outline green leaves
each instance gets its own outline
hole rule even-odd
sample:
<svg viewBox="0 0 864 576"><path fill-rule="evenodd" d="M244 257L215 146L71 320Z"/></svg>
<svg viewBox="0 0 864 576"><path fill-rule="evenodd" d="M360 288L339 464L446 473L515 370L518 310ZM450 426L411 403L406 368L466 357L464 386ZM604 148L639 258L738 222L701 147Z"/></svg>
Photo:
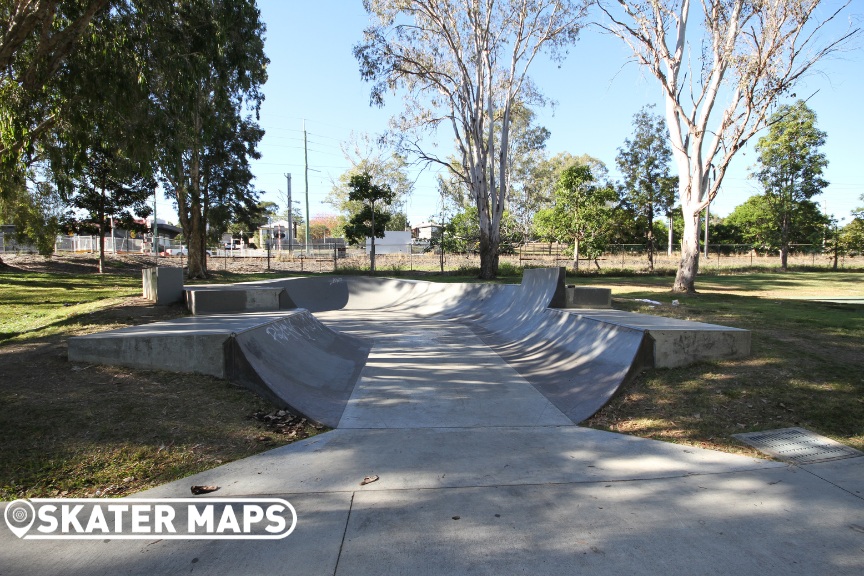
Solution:
<svg viewBox="0 0 864 576"><path fill-rule="evenodd" d="M376 209L375 202L388 205L395 199L395 194L387 184L373 184L372 176L368 171L352 175L348 183L349 192L348 197L350 201L363 202L363 207L351 217L345 228L346 239L352 244L356 245L364 242L369 237L384 238L386 227L392 216L387 212Z"/></svg>

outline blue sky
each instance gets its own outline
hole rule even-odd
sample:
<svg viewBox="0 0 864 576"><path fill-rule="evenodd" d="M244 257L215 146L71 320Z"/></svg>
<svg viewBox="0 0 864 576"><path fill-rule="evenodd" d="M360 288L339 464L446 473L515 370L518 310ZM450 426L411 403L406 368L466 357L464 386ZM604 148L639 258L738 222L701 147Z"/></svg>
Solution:
<svg viewBox="0 0 864 576"><path fill-rule="evenodd" d="M260 124L267 131L260 147L262 159L253 163L257 189L265 191L263 198L285 206L286 173L292 173L293 200L304 201L303 121L308 132L310 215L336 211L324 202L333 180L350 166L339 149L352 132L377 134L387 129L387 120L400 110L401 98L392 95L382 110L368 106L369 86L361 80L351 49L361 38L368 19L359 0L319 0L313 3L296 0L258 0L266 30L266 51L270 61ZM538 109L538 123L552 131L547 148L550 154L566 151L576 155L586 153L603 160L614 174L616 150L632 132L632 116L647 103L662 104L655 79L647 77L635 64L626 64L628 53L621 41L588 29L560 68L544 59L532 66L532 78L546 96L558 103L554 108ZM829 135L824 150L830 161L826 176L831 184L819 198L829 213L848 221L850 211L862 204L858 197L864 193L864 182L861 137L864 132L864 111L861 104L864 87L864 48L859 48L819 65L822 73L809 75L796 89L798 97L814 95L808 102L817 114L819 127ZM735 159L711 212L724 215L759 190L746 176L755 159L751 148ZM434 170L421 174L407 208L410 222L417 224L440 211ZM453 138L446 132L440 133L441 146L449 146ZM862 25L861 5L855 2L858 26Z"/></svg>

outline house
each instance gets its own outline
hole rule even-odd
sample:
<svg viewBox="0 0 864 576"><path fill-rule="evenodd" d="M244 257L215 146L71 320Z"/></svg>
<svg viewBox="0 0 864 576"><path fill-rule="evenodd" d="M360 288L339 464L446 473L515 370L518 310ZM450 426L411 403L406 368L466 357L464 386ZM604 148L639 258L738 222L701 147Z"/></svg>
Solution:
<svg viewBox="0 0 864 576"><path fill-rule="evenodd" d="M423 222L412 229L412 235L414 239L421 241L427 241L439 235L441 230L441 226L432 222Z"/></svg>

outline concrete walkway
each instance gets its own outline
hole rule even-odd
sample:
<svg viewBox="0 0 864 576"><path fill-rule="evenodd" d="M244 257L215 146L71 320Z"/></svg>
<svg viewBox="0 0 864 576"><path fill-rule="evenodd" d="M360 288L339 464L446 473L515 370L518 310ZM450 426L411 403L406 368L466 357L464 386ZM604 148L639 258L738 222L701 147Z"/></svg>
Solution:
<svg viewBox="0 0 864 576"><path fill-rule="evenodd" d="M339 429L140 494L144 497L189 497L192 484L216 484L222 488L209 496L281 496L293 503L299 517L295 532L282 541L23 541L0 529L0 575L97 574L267 574L316 575L587 574L861 575L864 571L864 457L801 467L579 428L462 324L395 313L341 311L317 314L327 326L374 341L366 366L343 413ZM378 474L379 481L360 487L363 477Z"/></svg>

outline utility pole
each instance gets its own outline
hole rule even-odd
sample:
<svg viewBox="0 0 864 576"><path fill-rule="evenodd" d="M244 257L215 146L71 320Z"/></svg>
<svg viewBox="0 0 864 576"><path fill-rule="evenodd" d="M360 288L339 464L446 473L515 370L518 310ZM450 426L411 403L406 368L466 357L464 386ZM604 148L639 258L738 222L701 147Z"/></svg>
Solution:
<svg viewBox="0 0 864 576"><path fill-rule="evenodd" d="M310 255L310 238L309 234L310 230L309 217L309 196L308 173L309 169L308 160L307 131L306 133L305 119L303 122L304 144L305 188L306 215L305 232L305 238L306 254Z"/></svg>
<svg viewBox="0 0 864 576"><path fill-rule="evenodd" d="M293 256L293 206L292 199L291 176L290 172L283 175L285 175L287 182L287 198L288 220L288 233L289 251L289 255Z"/></svg>
<svg viewBox="0 0 864 576"><path fill-rule="evenodd" d="M158 247L158 236L157 213L156 209L157 207L157 192L158 191L154 190L154 199L153 222L153 243L154 257L156 261L156 265L158 268L158 258L159 254Z"/></svg>

